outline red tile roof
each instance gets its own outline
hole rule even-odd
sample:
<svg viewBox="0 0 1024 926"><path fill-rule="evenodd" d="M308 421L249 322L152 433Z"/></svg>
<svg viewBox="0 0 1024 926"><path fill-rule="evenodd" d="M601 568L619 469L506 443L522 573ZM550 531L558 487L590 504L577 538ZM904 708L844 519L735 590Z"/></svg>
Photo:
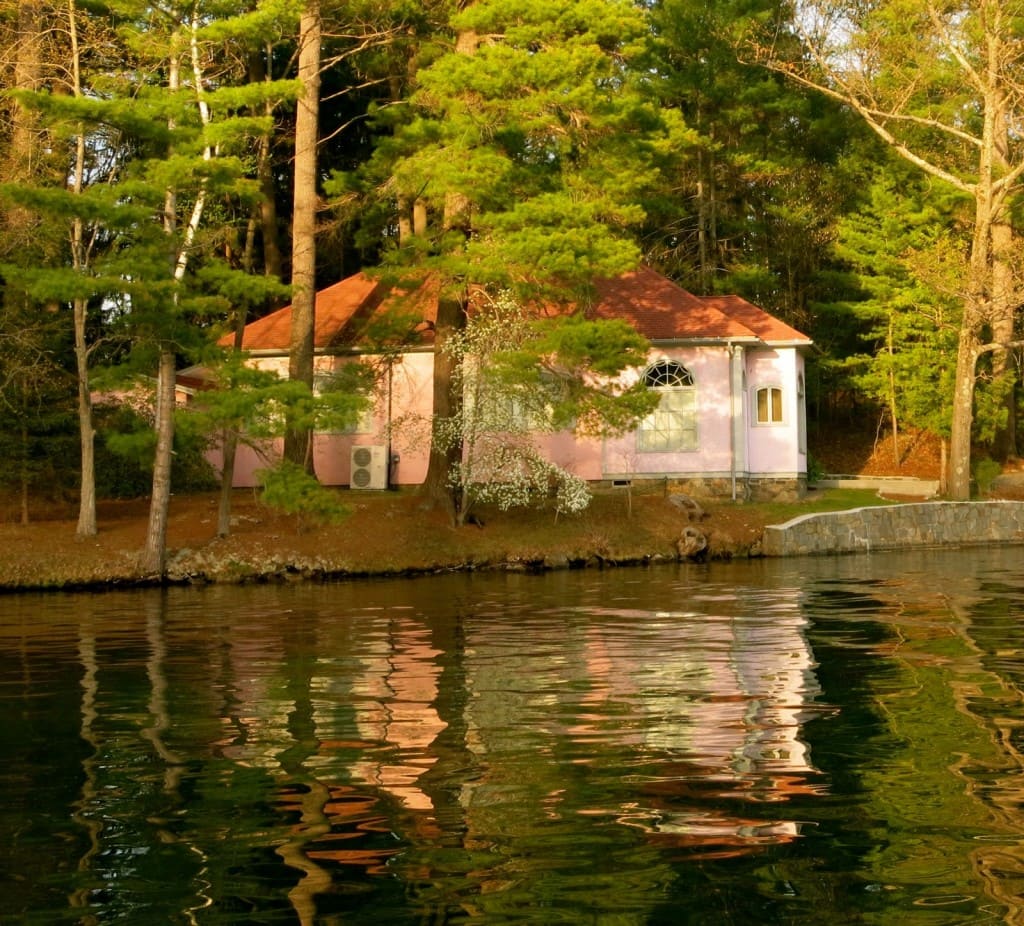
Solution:
<svg viewBox="0 0 1024 926"><path fill-rule="evenodd" d="M762 341L776 343L811 342L807 336L739 296L733 295L705 297L706 303L717 308L722 312L749 329Z"/></svg>
<svg viewBox="0 0 1024 926"><path fill-rule="evenodd" d="M380 301L380 284L360 272L318 292L316 298L314 348L327 348L347 326L359 310L369 305L377 305ZM246 325L242 348L246 350L287 350L290 341L291 309L290 305ZM218 342L223 346L230 346L233 336L228 334Z"/></svg>
<svg viewBox="0 0 1024 926"><path fill-rule="evenodd" d="M740 340L810 344L806 336L738 296L697 297L648 267L595 283L595 298L587 313L593 318L627 320L649 340ZM359 272L317 293L315 340L316 349L358 344L371 321L398 307L411 317L407 331L429 336L437 309L437 285L431 279L419 286L392 286ZM247 326L242 349L260 351L286 351L290 340L291 306L287 306ZM227 334L219 343L229 347L233 337Z"/></svg>
<svg viewBox="0 0 1024 926"><path fill-rule="evenodd" d="M597 298L589 313L594 317L604 319L625 319L649 340L720 339L739 339L755 337L751 329L706 300L693 295L650 268L642 268L615 278L598 281L595 286Z"/></svg>

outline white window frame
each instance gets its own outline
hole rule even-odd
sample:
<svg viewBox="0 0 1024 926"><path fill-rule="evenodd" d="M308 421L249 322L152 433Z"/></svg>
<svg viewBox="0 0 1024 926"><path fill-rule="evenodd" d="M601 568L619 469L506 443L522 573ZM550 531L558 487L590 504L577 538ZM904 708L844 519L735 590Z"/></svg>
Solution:
<svg viewBox="0 0 1024 926"><path fill-rule="evenodd" d="M679 361L663 359L649 365L642 378L648 388L661 393L660 405L637 426L637 450L641 453L669 453L698 451L699 445L697 388L691 371Z"/></svg>

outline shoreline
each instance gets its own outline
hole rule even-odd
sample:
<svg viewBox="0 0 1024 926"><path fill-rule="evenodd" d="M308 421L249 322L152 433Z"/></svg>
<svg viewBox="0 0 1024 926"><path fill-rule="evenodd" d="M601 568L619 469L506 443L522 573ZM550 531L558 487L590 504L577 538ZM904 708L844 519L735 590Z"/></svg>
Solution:
<svg viewBox="0 0 1024 926"><path fill-rule="evenodd" d="M456 572L498 571L536 573L566 569L602 569L758 557L765 523L757 505L725 507L696 519L660 495L598 497L582 516L555 518L550 511L485 512L474 525L452 528L440 514L425 510L419 496L389 494L347 499L352 511L340 524L304 528L294 520L263 506L252 493L242 491L234 499L231 535L216 537L216 496L208 493L173 498L169 520L166 566L163 576L145 576L136 567L145 536L148 501L104 502L96 537L76 538L76 522L66 516L24 524L0 523L0 594L58 591L101 591L214 584L265 584L301 581L325 582L424 576Z"/></svg>

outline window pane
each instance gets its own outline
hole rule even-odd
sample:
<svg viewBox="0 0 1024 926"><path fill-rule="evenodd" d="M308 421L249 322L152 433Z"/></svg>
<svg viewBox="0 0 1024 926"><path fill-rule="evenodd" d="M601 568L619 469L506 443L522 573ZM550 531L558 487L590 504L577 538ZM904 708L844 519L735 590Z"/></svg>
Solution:
<svg viewBox="0 0 1024 926"><path fill-rule="evenodd" d="M659 407L641 423L638 429L638 450L645 452L689 451L697 448L696 396L693 388L676 391L664 392Z"/></svg>
<svg viewBox="0 0 1024 926"><path fill-rule="evenodd" d="M779 423L783 422L783 400L782 389L777 387L761 387L755 391L755 405L756 423L761 424Z"/></svg>
<svg viewBox="0 0 1024 926"><path fill-rule="evenodd" d="M677 388L693 386L694 382L692 375L683 365L673 361L662 360L652 365L646 372L644 376L644 383L649 388Z"/></svg>

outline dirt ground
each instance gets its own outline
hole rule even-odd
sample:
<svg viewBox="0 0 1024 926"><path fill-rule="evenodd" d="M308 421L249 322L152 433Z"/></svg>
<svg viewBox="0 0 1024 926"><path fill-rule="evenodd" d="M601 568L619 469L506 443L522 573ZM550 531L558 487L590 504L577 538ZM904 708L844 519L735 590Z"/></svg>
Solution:
<svg viewBox="0 0 1024 926"><path fill-rule="evenodd" d="M922 432L910 431L902 435L894 442L891 433L875 434L868 431L855 431L838 428L828 433L820 433L811 437L811 453L826 473L839 475L901 476L932 480L939 479L941 467L941 441L933 435Z"/></svg>
<svg viewBox="0 0 1024 926"><path fill-rule="evenodd" d="M230 538L216 538L217 500L215 492L172 498L167 539L171 574L209 571L214 560L222 577L240 579L259 574L390 573L437 570L469 564L475 568L508 561L524 563L644 560L652 556L671 557L688 519L662 496L601 496L581 518L554 520L548 511L517 516L485 515L484 524L453 529L440 512L427 511L417 493L345 494L352 514L343 523L302 531L294 519L263 506L252 490L235 490L232 503L233 525ZM13 499L0 499L0 588L131 583L136 582L138 554L144 546L149 500L103 501L98 506L99 534L93 538L75 537L75 502L33 502L29 525L18 523L21 511ZM938 477L940 453L938 441L915 434L906 437L897 463L890 442L849 435L811 444L814 456L828 473ZM718 552L743 551L756 543L772 513L764 505L712 504L700 526Z"/></svg>

